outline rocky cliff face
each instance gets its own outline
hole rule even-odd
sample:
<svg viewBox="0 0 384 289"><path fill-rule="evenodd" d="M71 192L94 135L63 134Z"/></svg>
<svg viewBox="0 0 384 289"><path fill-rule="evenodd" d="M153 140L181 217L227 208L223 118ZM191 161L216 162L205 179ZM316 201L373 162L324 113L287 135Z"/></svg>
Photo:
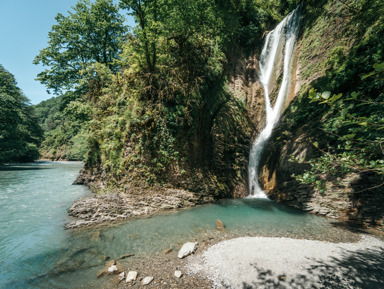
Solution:
<svg viewBox="0 0 384 289"><path fill-rule="evenodd" d="M304 21L300 39L297 45L296 56L293 73L293 78L296 82L287 100L285 111L279 125L274 131L273 135L267 145L259 167L259 177L269 198L302 210L370 227L383 226L384 220L384 197L380 190L380 178L373 173L351 173L338 177L331 176L326 173L322 176L325 183L325 191L321 191L311 184L307 185L301 184L292 176L304 173L311 166L304 160L309 160L318 156L319 152L313 144L314 140L326 143L326 136L319 126L326 112L315 119L310 113L317 104L310 103L306 98L306 94L309 88L314 85L327 74L327 62L335 48L342 47L346 57L356 41L350 30L347 7L338 1L328 1L325 5L320 7L317 14L307 8L304 13Z"/></svg>
<svg viewBox="0 0 384 289"><path fill-rule="evenodd" d="M180 208L213 201L218 198L231 197L243 197L247 195L247 174L248 158L251 142L264 125L265 119L264 103L261 86L258 82L257 72L258 64L256 52L248 56L239 48L234 48L228 57L229 61L226 73L227 82L221 104L215 104L215 111L208 127L204 127L204 135L208 138L203 142L199 142L194 136L181 146L186 149L179 154L187 155L190 160L183 163L172 165L166 169L166 183L161 186L153 186L144 183L135 184L123 179L111 186L111 177L101 165L84 167L74 184L84 184L91 188L97 195L76 201L69 210L70 215L78 219L66 227L72 228L125 219L137 216L152 214L159 210ZM135 143L125 142L124 156L129 157L134 148ZM199 153L202 149L204 154Z"/></svg>
<svg viewBox="0 0 384 289"><path fill-rule="evenodd" d="M377 185L381 183L379 177L373 173L368 172L362 173L350 173L346 175L338 177L334 177L324 174L325 186L326 188L324 192L318 189L313 185L306 185L299 182L292 176L304 173L309 167L308 163L297 162L292 159L311 159L314 153L314 148L311 142L311 134L307 131L308 127L304 126L295 132L289 132L281 126L276 130L270 142L261 162L260 173L259 177L269 198L296 208L313 213L367 227L383 227L384 223L384 197L381 190ZM283 137L279 138L280 133L286 133Z"/></svg>
<svg viewBox="0 0 384 289"><path fill-rule="evenodd" d="M229 89L234 98L236 98L243 102L246 106L248 116L250 123L254 126L253 139L262 130L265 124L265 106L264 102L263 89L258 80L258 70L259 68L258 53L254 52L249 56L246 56L240 47L233 47L230 53L231 62L228 66L228 83Z"/></svg>

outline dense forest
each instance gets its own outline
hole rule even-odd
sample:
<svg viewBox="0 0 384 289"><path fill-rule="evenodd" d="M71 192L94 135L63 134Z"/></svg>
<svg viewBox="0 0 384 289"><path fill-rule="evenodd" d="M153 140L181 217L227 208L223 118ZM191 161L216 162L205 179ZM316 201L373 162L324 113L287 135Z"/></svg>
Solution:
<svg viewBox="0 0 384 289"><path fill-rule="evenodd" d="M41 102L37 105L34 106L36 116L38 117L40 125L44 132L44 137L39 150L41 158L51 160L60 160L79 161L84 160L87 152L87 139L85 129L82 120L74 118L72 114L68 114L65 109L63 94Z"/></svg>
<svg viewBox="0 0 384 289"><path fill-rule="evenodd" d="M28 98L24 96L21 90L17 87L17 83L14 76L9 72L0 64L0 150L0 164L12 162L22 162L33 161L39 157L38 149L42 140L43 133L38 123L38 118L34 113L33 108L30 104Z"/></svg>

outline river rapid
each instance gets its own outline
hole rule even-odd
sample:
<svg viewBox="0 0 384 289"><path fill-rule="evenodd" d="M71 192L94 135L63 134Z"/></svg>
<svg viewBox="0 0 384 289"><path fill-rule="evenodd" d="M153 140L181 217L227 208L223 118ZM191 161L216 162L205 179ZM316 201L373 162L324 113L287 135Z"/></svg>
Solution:
<svg viewBox="0 0 384 289"><path fill-rule="evenodd" d="M169 248L177 251L185 241L200 241L211 238L222 238L223 233L216 229L216 220L220 219L224 224L227 238L242 236L256 236L285 237L331 241L349 241L352 237L350 232L334 227L330 221L324 218L304 213L275 203L267 199L243 199L225 200L215 203L177 211L163 212L150 217L135 219L107 226L73 231L64 229L64 224L70 220L66 210L76 198L91 194L87 187L71 185L81 168L82 163L62 162L37 162L37 163L0 167L0 288L102 288L105 281L96 279L96 274L104 265L107 260L116 259L125 254L134 254L133 259L144 260Z"/></svg>

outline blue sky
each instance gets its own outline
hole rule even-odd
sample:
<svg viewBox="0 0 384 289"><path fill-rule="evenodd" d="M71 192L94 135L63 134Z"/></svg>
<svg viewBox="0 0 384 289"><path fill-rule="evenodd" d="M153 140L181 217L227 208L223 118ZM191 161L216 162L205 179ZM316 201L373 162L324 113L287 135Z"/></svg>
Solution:
<svg viewBox="0 0 384 289"><path fill-rule="evenodd" d="M55 22L55 16L59 13L66 15L68 10L76 4L77 0L0 0L0 63L11 73L15 76L19 87L30 100L33 105L54 96L47 94L45 86L34 80L39 72L43 71L43 67L32 64L33 60L40 50L47 47L48 37L48 33ZM133 25L132 19L129 24Z"/></svg>

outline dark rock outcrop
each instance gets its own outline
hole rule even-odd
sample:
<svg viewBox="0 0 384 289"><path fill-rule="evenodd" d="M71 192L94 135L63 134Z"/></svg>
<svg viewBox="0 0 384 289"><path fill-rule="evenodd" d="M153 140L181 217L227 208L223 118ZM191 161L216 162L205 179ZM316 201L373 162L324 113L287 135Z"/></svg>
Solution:
<svg viewBox="0 0 384 289"><path fill-rule="evenodd" d="M338 177L328 175L324 175L326 190L322 192L314 186L301 184L291 174L300 174L310 167L308 164L295 161L292 161L292 157L298 159L308 159L312 158L314 146L310 143L307 133L303 129L298 132L287 141L282 141L277 139L278 129L268 146L261 163L260 172L259 176L264 186L265 191L270 198L277 201L302 210L347 222L364 227L383 227L384 221L384 194L382 194L382 189L380 177L371 172L355 173L351 173Z"/></svg>

